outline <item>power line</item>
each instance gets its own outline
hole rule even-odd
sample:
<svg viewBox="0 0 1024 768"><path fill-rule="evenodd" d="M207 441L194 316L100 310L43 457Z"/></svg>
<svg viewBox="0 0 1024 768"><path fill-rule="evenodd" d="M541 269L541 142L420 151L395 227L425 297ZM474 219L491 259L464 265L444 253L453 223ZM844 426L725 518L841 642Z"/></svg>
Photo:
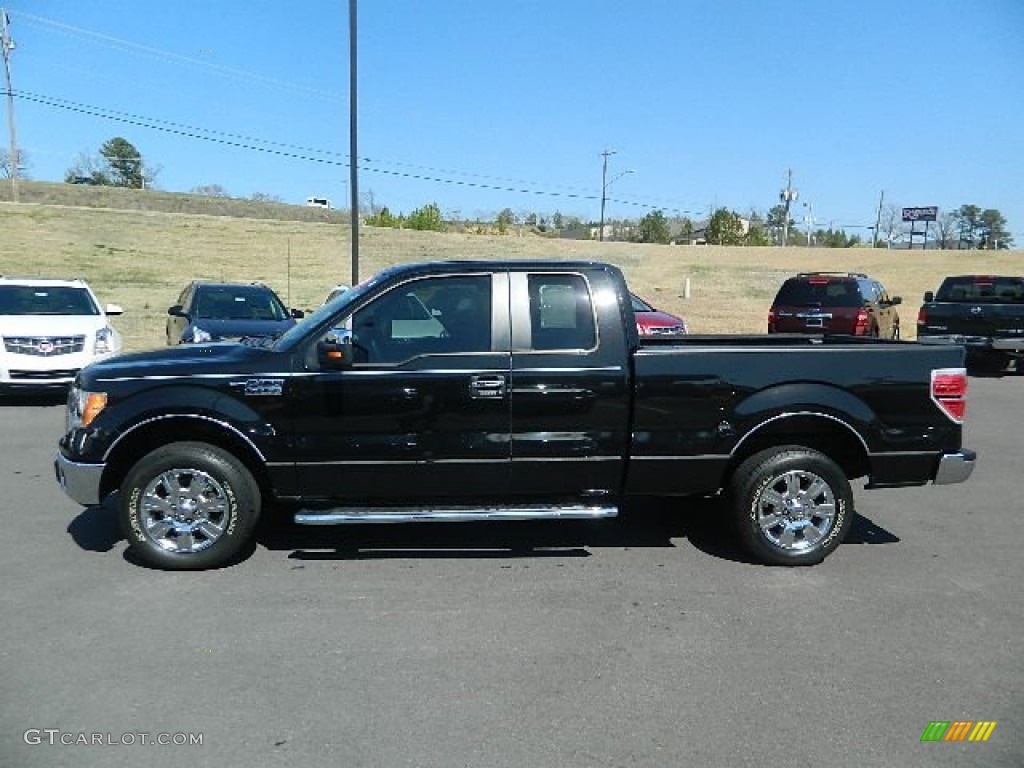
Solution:
<svg viewBox="0 0 1024 768"><path fill-rule="evenodd" d="M235 80L247 80L290 90L300 91L312 96L336 103L342 102L341 96L337 93L298 84L270 77L239 68L224 66L205 60L172 52L87 29L67 24L19 10L15 16L34 26L41 26L68 36L102 44L109 47L137 54L142 54L174 64L185 64L203 69L215 74Z"/></svg>
<svg viewBox="0 0 1024 768"><path fill-rule="evenodd" d="M349 168L348 156L339 153L277 142L152 118L24 91L16 91L13 95L17 98L51 107L180 136L297 160ZM373 166L374 160L360 158L364 171L400 178L487 190L589 201L598 201L602 196L589 192L554 191L517 186L509 186L392 170ZM676 212L689 213L680 209L658 206L622 198L607 198L608 202L646 209L665 209Z"/></svg>

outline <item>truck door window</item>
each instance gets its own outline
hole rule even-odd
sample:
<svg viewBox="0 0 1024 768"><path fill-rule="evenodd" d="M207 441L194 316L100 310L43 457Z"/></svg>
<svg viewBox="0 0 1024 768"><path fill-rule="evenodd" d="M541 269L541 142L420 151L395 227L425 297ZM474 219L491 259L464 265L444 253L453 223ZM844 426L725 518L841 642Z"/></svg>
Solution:
<svg viewBox="0 0 1024 768"><path fill-rule="evenodd" d="M491 348L491 275L459 275L423 279L404 284L389 291L354 313L352 323L353 341L357 351L357 362L397 364L423 354L459 354L489 352Z"/></svg>
<svg viewBox="0 0 1024 768"><path fill-rule="evenodd" d="M531 325L531 347L537 350L559 350L563 349L580 350L593 349L596 345L596 331L592 302L587 284L581 275L561 274L533 274L528 277Z"/></svg>

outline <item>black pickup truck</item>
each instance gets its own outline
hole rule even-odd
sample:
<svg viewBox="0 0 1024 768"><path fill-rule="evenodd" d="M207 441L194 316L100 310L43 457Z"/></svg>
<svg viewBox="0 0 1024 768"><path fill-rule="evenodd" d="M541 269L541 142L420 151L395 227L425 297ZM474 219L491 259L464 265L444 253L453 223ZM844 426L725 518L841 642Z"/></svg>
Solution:
<svg viewBox="0 0 1024 768"><path fill-rule="evenodd" d="M960 447L967 384L962 348L850 337L808 336L694 336L640 342L622 272L608 264L564 261L467 261L394 266L326 304L279 338L195 345L122 356L83 368L69 392L66 433L59 441L55 475L67 494L82 505L95 505L117 491L120 523L136 558L151 566L174 569L215 567L235 558L264 510L288 510L300 525L612 517L628 495L722 495L743 542L761 562L793 565L818 563L837 547L849 529L854 512L850 478L866 477L868 488L963 482L972 472L976 454Z"/></svg>
<svg viewBox="0 0 1024 768"><path fill-rule="evenodd" d="M960 275L945 278L936 293L926 292L917 318L917 337L920 342L927 343L959 344L966 348L968 362L1001 369L1005 368L1011 359L1024 357L1024 276ZM1018 373L1021 364L1017 362Z"/></svg>

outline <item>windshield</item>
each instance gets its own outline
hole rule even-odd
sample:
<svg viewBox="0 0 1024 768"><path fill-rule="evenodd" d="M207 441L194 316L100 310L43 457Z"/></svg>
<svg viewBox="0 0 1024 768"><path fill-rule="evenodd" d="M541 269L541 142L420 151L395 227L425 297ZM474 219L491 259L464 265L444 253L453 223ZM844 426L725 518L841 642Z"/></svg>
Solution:
<svg viewBox="0 0 1024 768"><path fill-rule="evenodd" d="M229 320L249 320L282 321L289 317L287 310L273 292L262 286L209 286L197 288L193 304L193 315L198 318Z"/></svg>
<svg viewBox="0 0 1024 768"><path fill-rule="evenodd" d="M67 286L49 286L45 287L8 285L0 287L0 315L40 315L91 316L100 315L100 310L87 290L83 288Z"/></svg>
<svg viewBox="0 0 1024 768"><path fill-rule="evenodd" d="M291 328L275 340L274 348L280 350L290 350L305 337L311 328L315 328L326 323L333 317L340 316L347 313L347 306L357 304L368 292L372 290L389 274L391 270L385 270L351 289L330 297L324 304L306 316L304 320Z"/></svg>
<svg viewBox="0 0 1024 768"><path fill-rule="evenodd" d="M988 303L996 302L1011 303L1024 303L1024 277L963 276L947 278L942 284L936 296L936 301L943 302Z"/></svg>
<svg viewBox="0 0 1024 768"><path fill-rule="evenodd" d="M631 304L634 312L652 312L656 311L653 307L638 297L631 294Z"/></svg>

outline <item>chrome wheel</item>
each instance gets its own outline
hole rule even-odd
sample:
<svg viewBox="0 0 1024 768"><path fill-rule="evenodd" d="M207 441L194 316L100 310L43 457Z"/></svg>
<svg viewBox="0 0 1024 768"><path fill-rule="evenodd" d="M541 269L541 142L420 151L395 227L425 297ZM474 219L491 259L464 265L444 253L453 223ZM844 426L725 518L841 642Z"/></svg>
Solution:
<svg viewBox="0 0 1024 768"><path fill-rule="evenodd" d="M230 498L223 484L206 472L190 468L173 468L162 472L150 480L142 491L140 517L141 528L148 537L163 550L183 554L200 552L212 546L224 533L230 521Z"/></svg>
<svg viewBox="0 0 1024 768"><path fill-rule="evenodd" d="M754 500L755 520L765 538L780 549L796 553L814 549L829 535L835 524L837 509L835 493L828 483L817 474L803 470L790 470L774 477L764 484Z"/></svg>

